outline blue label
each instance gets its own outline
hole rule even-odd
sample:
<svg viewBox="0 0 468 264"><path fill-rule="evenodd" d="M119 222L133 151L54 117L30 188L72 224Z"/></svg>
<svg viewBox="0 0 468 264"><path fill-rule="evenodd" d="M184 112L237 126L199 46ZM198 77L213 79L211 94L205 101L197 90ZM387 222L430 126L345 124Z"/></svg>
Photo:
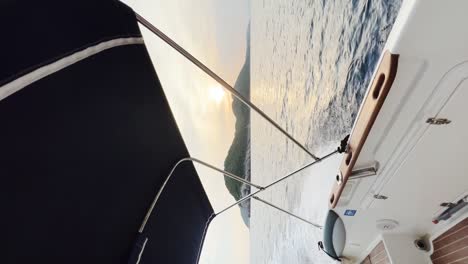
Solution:
<svg viewBox="0 0 468 264"><path fill-rule="evenodd" d="M355 215L357 211L358 210L346 210L344 214L346 216L355 216Z"/></svg>

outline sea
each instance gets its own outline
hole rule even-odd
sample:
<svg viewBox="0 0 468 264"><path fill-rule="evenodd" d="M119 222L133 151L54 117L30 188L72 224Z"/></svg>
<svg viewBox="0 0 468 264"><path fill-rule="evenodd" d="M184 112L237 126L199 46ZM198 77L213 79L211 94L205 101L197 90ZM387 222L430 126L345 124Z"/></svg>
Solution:
<svg viewBox="0 0 468 264"><path fill-rule="evenodd" d="M334 1L318 0L253 0L251 4L251 62L250 74L251 100L301 142L319 156L335 149L342 138L350 132L369 83L399 10L401 1L367 0ZM327 256L318 250L317 242L322 239L322 231L253 199L251 206L250 231L250 248L251 264L277 264L334 263ZM334 156L319 165L303 171L259 195L263 199L318 224L322 225L328 209L327 200L331 186L341 160L341 156ZM310 157L255 113L251 113L251 178L254 183L267 184L313 160Z"/></svg>

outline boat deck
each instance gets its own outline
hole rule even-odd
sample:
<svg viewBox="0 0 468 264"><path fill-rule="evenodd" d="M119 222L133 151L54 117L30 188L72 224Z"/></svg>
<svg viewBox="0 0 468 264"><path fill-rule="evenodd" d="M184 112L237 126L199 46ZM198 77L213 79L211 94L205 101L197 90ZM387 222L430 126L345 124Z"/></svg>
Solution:
<svg viewBox="0 0 468 264"><path fill-rule="evenodd" d="M391 264L387 251L386 251L384 243L381 241L370 253L361 263L362 264Z"/></svg>
<svg viewBox="0 0 468 264"><path fill-rule="evenodd" d="M433 245L434 249L431 258L434 264L444 264L455 263L459 264L464 263L468 263L468 218L466 218L454 226L438 237L433 241Z"/></svg>

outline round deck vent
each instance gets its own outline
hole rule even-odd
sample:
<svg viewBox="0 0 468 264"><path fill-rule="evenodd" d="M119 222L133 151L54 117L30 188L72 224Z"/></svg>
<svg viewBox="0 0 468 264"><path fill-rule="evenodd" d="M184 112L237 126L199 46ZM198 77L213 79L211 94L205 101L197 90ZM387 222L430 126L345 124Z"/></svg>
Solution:
<svg viewBox="0 0 468 264"><path fill-rule="evenodd" d="M378 220L376 225L377 229L384 231L389 231L395 229L399 224L397 221L389 219L380 219L382 220Z"/></svg>

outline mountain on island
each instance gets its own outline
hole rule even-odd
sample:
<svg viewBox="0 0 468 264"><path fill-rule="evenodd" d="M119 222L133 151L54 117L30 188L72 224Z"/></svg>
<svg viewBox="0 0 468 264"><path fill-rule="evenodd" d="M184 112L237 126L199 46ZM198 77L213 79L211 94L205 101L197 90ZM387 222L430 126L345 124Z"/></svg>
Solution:
<svg viewBox="0 0 468 264"><path fill-rule="evenodd" d="M236 98L234 98L232 104L232 109L236 119L235 128L235 136L224 163L224 169L236 175L245 177L245 179L250 181L250 110L246 105ZM250 24L247 31L247 45L245 62L233 87L246 98L250 99ZM250 186L244 184L240 182L225 176L225 185L232 196L237 200L250 193ZM247 200L239 205L242 217L247 227L249 227L250 213L250 200Z"/></svg>

